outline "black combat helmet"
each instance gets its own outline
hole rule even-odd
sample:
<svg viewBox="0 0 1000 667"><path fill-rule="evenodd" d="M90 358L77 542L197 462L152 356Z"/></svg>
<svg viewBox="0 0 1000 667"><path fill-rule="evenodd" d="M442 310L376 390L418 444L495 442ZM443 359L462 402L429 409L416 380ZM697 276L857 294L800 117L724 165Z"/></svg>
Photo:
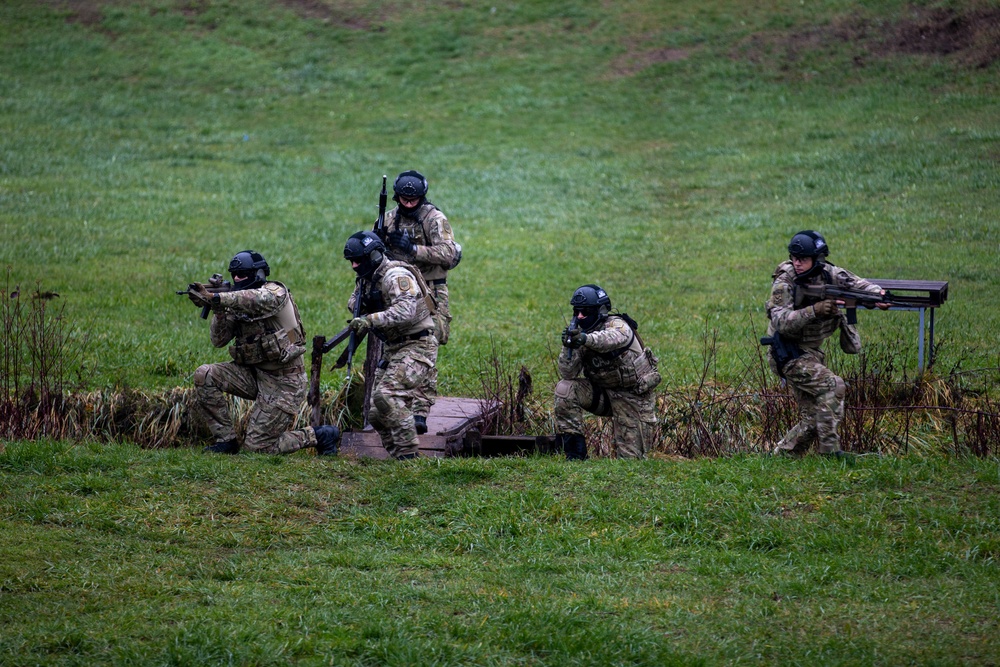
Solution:
<svg viewBox="0 0 1000 667"><path fill-rule="evenodd" d="M593 283L579 287L574 293L569 303L574 309L574 320L585 332L589 332L606 319L611 307L611 301L604 289ZM576 319L579 312L584 314L584 319Z"/></svg>
<svg viewBox="0 0 1000 667"><path fill-rule="evenodd" d="M418 172L413 170L401 172L394 182L393 189L394 193L393 200L398 202L400 197L404 197L408 199L415 199L425 197L428 191L428 184L426 178Z"/></svg>
<svg viewBox="0 0 1000 667"><path fill-rule="evenodd" d="M345 245L344 252L345 259L359 264L354 269L359 277L366 277L372 274L385 259L385 245L378 235L370 231L361 231L350 236Z"/></svg>
<svg viewBox="0 0 1000 667"><path fill-rule="evenodd" d="M239 251L232 259L228 269L233 278L234 290L241 290L259 287L264 284L270 272L269 266L264 257L255 251L251 250ZM237 281L237 275L243 279Z"/></svg>
<svg viewBox="0 0 1000 667"><path fill-rule="evenodd" d="M829 248L823 236L813 230L803 230L794 235L787 246L790 257L809 257L814 259L812 267L807 271L797 275L797 278L808 278L820 271L823 263L823 259L829 255Z"/></svg>

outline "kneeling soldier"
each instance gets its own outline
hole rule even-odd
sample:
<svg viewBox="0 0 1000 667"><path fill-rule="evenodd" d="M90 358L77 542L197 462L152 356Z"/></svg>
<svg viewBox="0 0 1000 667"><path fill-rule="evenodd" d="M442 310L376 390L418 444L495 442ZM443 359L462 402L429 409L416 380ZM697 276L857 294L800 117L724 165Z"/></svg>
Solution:
<svg viewBox="0 0 1000 667"><path fill-rule="evenodd" d="M359 334L369 330L384 342L383 354L374 379L368 420L379 435L386 450L394 459L409 459L418 457L418 443L414 415L414 403L417 398L436 395L436 365L438 346L432 315L433 300L419 271L407 263L387 259L385 245L376 233L366 231L353 234L345 245L344 256L357 274L357 286L348 303L348 309L353 313L356 299L361 299L361 315L351 320L350 327Z"/></svg>
<svg viewBox="0 0 1000 667"><path fill-rule="evenodd" d="M194 380L198 400L216 442L204 451L216 453L236 454L239 446L224 393L254 401L243 444L249 451L286 454L308 447L315 447L320 455L337 454L340 431L333 425L289 431L306 396L307 382L302 356L305 350L305 335L297 309L287 288L282 283L265 280L271 271L263 256L253 250L244 250L234 256L228 268L234 283L231 291L212 294L203 284L191 284L188 294L191 301L214 312L210 327L210 340L217 349L233 341L229 351L234 361L202 365L195 371Z"/></svg>
<svg viewBox="0 0 1000 667"><path fill-rule="evenodd" d="M599 416L610 416L613 424L615 449L618 458L644 458L651 447L656 422L654 389L661 381L655 354L643 344L636 332L638 325L624 313L610 313L611 303L605 291L597 285L583 285L576 290L570 302L573 307L573 323L563 332L562 342L566 350L559 357L557 366L561 379L555 387L555 411L557 447L564 449L567 459L587 459L587 448L583 431L583 410Z"/></svg>

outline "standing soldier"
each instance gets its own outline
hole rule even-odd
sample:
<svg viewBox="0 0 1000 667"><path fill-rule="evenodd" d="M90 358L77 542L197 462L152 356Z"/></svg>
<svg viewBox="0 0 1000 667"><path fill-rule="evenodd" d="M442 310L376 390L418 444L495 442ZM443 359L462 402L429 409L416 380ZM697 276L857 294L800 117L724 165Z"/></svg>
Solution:
<svg viewBox="0 0 1000 667"><path fill-rule="evenodd" d="M456 244L451 226L444 214L426 198L428 187L427 179L419 172L410 170L399 174L393 185L393 199L399 205L386 214L384 238L391 258L409 263L418 269L429 288L436 307L433 317L435 335L440 345L448 344L451 318L446 273L461 261L461 246ZM436 369L428 375L426 385L415 395L413 403L417 432L425 434L427 416L436 396L437 373Z"/></svg>
<svg viewBox="0 0 1000 667"><path fill-rule="evenodd" d="M572 297L573 321L562 334L562 342L565 349L557 361L560 379L555 388L556 445L564 449L567 459L587 459L587 447L583 430L584 410L599 416L610 416L613 424L615 450L618 458L644 458L651 447L656 423L654 389L661 380L655 354L643 344L637 333L638 324L624 313L610 313L611 303L607 293L597 285L590 284L577 288Z"/></svg>
<svg viewBox="0 0 1000 667"><path fill-rule="evenodd" d="M357 286L348 303L348 309L353 313L356 299L361 298L361 315L349 321L351 329L360 334L368 330L384 343L383 355L375 375L368 418L390 455L399 460L417 458L418 444L414 413L417 398L425 399L420 390L428 385L428 378L435 373L438 347L432 316L433 301L419 271L405 262L387 260L385 245L376 233L364 231L353 234L346 242L344 256L357 274Z"/></svg>
<svg viewBox="0 0 1000 667"><path fill-rule="evenodd" d="M843 416L846 385L842 379L824 365L825 356L821 348L823 342L840 328L840 346L848 355L860 352L860 337L855 327L847 323L846 316L838 312L838 302L832 299L819 300L805 296L801 290L805 287L829 285L881 295L885 293L880 287L825 261L830 251L824 238L816 231L806 230L794 235L788 245L789 259L781 263L774 272L771 293L766 305L769 320L768 335L778 344L772 344L769 363L773 371L787 382L798 405L799 421L782 439L773 450L773 454L804 454L814 439L818 441L819 454L843 457L837 428Z"/></svg>
<svg viewBox="0 0 1000 667"><path fill-rule="evenodd" d="M281 283L266 280L270 270L264 256L250 249L236 254L228 266L234 284L231 291L212 294L203 284L195 283L189 287L188 298L198 306L210 308L214 313L210 326L210 341L217 348L234 341L228 350L234 361L202 365L194 373L196 395L216 442L204 451L216 453L237 454L239 446L224 392L254 401L243 444L249 451L286 454L308 447L315 447L318 455L337 455L340 432L335 425L289 431L307 394L307 382L302 356L305 350L305 336L297 308L287 288Z"/></svg>

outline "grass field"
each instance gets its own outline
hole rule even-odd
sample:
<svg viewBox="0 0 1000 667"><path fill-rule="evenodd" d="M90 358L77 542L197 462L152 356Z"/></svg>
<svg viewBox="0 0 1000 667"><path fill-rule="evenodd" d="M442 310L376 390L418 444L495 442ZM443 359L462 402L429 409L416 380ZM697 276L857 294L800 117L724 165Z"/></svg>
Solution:
<svg viewBox="0 0 1000 667"><path fill-rule="evenodd" d="M196 366L229 357L209 345L206 325L176 290L225 268L235 251L254 247L293 290L309 336L342 328L353 275L341 254L346 236L373 223L381 175L419 168L465 249L463 263L449 276L455 323L439 363L442 394L477 395L483 365L497 349L511 368L529 367L542 405L550 395L558 342L576 286L597 281L636 319L661 360L665 391L679 391L700 377L706 338L719 341L711 381L730 379L755 352L771 275L794 231L811 227L827 235L834 260L863 276L950 281L950 298L937 316L937 373L975 369L970 396L995 397L1000 341L997 258L1000 242L998 71L1000 8L995 1L793 0L429 2L390 0L7 0L0 7L0 262L15 286L57 291L70 328L89 335L81 375L86 390L159 392L187 386ZM761 457L625 462L598 458L576 467L554 458L424 461L408 464L246 455L218 460L188 449L146 451L128 443L7 442L0 466L0 665L321 665L1000 664L998 461L934 455L860 458L853 467L812 457L794 461ZM861 329L870 350L898 356L910 378L916 363L914 313L862 312Z"/></svg>

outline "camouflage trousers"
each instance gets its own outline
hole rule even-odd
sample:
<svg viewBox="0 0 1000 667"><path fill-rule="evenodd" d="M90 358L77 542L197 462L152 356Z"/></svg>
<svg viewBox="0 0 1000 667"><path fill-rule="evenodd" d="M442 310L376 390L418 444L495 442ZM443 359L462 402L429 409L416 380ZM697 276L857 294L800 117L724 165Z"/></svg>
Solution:
<svg viewBox="0 0 1000 667"><path fill-rule="evenodd" d="M432 334L423 338L398 345L386 345L374 381L368 420L378 433L385 448L393 458L418 453L418 443L414 420L414 402L428 381L428 376L436 373L438 342Z"/></svg>
<svg viewBox="0 0 1000 667"><path fill-rule="evenodd" d="M450 332L450 323L452 319L449 307L449 296L447 284L429 285L436 303L436 311L432 316L434 323L434 334L438 341L439 346L447 343ZM427 417L437 397L437 387L438 373L436 365L427 376L422 386L415 392L412 407L413 415Z"/></svg>
<svg viewBox="0 0 1000 667"><path fill-rule="evenodd" d="M840 440L837 430L844 413L844 397L847 389L844 381L824 365L824 353L819 350L804 347L802 356L788 363L784 369L784 375L798 406L799 421L782 439L775 448L775 453L788 452L798 454L806 452L812 441L817 440L819 453L832 453L840 450Z"/></svg>
<svg viewBox="0 0 1000 667"><path fill-rule="evenodd" d="M312 427L289 431L307 394L307 383L303 362L300 357L287 367L276 371L266 371L256 367L229 362L203 365L195 371L194 380L198 401L216 442L236 440L236 434L225 394L230 394L255 402L248 418L243 446L250 451L279 454L285 454L316 445L316 438Z"/></svg>
<svg viewBox="0 0 1000 667"><path fill-rule="evenodd" d="M583 435L584 410L599 416L610 416L612 421L614 446L618 458L644 458L652 446L656 422L655 407L655 396L652 390L642 394L619 390L598 388L585 378L558 381L555 390L555 402L554 409L557 433Z"/></svg>

